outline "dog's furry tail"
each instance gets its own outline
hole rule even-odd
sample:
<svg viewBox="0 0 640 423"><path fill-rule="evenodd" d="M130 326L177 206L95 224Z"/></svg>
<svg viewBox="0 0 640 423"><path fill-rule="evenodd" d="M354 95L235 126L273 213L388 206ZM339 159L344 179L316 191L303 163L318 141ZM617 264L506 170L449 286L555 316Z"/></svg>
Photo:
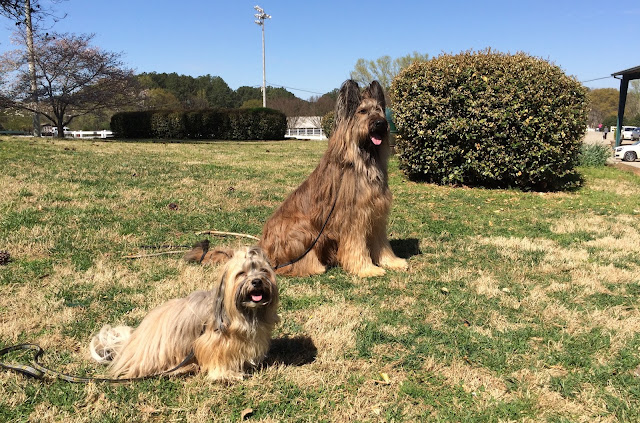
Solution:
<svg viewBox="0 0 640 423"><path fill-rule="evenodd" d="M130 337L133 331L133 328L126 326L120 326L112 327L109 325L105 325L98 334L93 337L90 343L89 349L93 359L100 363L106 363L114 359L122 348L122 347Z"/></svg>
<svg viewBox="0 0 640 423"><path fill-rule="evenodd" d="M211 250L209 249L210 241L205 239L196 243L190 251L185 254L184 259L189 262L197 262L203 264L211 264L224 263L233 257L234 251L233 249L216 248Z"/></svg>

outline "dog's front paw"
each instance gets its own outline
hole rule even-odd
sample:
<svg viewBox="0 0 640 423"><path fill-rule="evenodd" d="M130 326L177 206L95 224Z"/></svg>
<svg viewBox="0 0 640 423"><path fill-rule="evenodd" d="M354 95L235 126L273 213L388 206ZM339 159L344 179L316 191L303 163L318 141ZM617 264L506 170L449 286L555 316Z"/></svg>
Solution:
<svg viewBox="0 0 640 423"><path fill-rule="evenodd" d="M357 275L362 278L383 276L386 272L383 268L376 266L372 265L372 266L367 267L358 271Z"/></svg>
<svg viewBox="0 0 640 423"><path fill-rule="evenodd" d="M401 258L395 257L390 257L382 261L381 265L386 268L394 270L407 270L408 268L408 264L407 260Z"/></svg>
<svg viewBox="0 0 640 423"><path fill-rule="evenodd" d="M214 380L218 381L227 382L241 381L244 377L244 373L230 370L214 369L209 371L207 375L210 380Z"/></svg>

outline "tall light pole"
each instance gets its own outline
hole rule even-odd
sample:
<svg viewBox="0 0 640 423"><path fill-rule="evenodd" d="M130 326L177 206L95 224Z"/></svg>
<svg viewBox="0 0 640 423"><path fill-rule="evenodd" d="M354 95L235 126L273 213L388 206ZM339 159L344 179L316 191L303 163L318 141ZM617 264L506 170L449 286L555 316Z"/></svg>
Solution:
<svg viewBox="0 0 640 423"><path fill-rule="evenodd" d="M260 6L257 5L253 8L259 13L253 15L258 19L254 22L262 27L262 54L263 76L262 90L263 96L263 107L267 108L266 107L266 82L265 59L265 44L264 19L270 19L271 15L266 14Z"/></svg>

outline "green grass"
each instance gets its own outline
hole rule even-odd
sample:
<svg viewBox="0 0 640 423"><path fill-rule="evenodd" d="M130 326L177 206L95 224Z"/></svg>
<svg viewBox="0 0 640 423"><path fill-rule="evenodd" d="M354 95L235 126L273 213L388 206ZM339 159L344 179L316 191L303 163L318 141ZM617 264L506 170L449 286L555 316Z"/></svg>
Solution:
<svg viewBox="0 0 640 423"><path fill-rule="evenodd" d="M280 278L282 323L276 328L273 357L243 381L228 385L210 382L200 375L116 385L101 384L75 385L60 381L36 381L8 371L0 372L0 421L238 421L244 408L254 409L248 421L549 421L638 421L640 417L640 379L635 373L640 363L640 202L640 177L608 167L581 167L586 185L572 192L542 193L438 186L407 181L392 157L389 180L395 198L388 229L393 248L411 264L408 272L389 272L382 278L359 279L337 268L312 278ZM142 245L189 245L201 239L195 232L213 229L260 235L262 225L284 198L312 171L327 144L319 142L225 142L185 144L101 142L0 137L0 250L10 251L13 261L0 269L0 347L31 341L47 347L43 363L65 373L100 375L105 368L90 361L87 351L88 340L103 324L137 324L148 310L169 299L208 287L217 270L184 264L176 254L129 261L122 256L142 251ZM215 239L213 244L242 245L245 239ZM23 362L30 356L15 354L6 359Z"/></svg>

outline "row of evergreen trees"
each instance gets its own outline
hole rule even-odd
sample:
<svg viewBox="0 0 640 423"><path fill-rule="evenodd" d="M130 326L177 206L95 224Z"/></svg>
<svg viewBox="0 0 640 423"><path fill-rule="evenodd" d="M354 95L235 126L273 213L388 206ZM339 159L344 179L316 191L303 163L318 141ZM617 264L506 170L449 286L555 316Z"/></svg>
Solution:
<svg viewBox="0 0 640 423"><path fill-rule="evenodd" d="M143 101L142 108L149 110L154 109L176 109L193 110L213 108L249 108L262 106L262 93L260 87L242 86L233 91L221 77L208 75L196 77L174 73L158 73L152 72L139 74L138 79L143 89ZM267 86L267 103L284 104L291 102L297 103L298 107L303 107L304 103L315 102L327 102L333 104L337 95L337 90L320 97L310 99L311 101L301 100L284 88ZM328 102L324 97L328 97Z"/></svg>

